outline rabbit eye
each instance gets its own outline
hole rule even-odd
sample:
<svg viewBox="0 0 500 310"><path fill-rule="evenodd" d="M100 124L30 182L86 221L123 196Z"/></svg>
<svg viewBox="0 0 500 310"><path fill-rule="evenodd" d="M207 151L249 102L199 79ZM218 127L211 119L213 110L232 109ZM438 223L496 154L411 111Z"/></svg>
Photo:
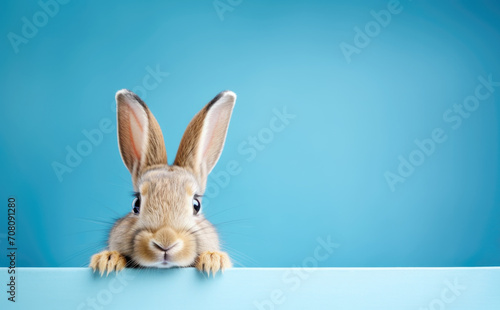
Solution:
<svg viewBox="0 0 500 310"><path fill-rule="evenodd" d="M193 198L193 205L194 211L194 215L198 214L201 208L201 204L198 198Z"/></svg>
<svg viewBox="0 0 500 310"><path fill-rule="evenodd" d="M140 210L140 206L141 200L140 202L140 197L137 195L134 199L132 203L133 211L136 214L138 214Z"/></svg>

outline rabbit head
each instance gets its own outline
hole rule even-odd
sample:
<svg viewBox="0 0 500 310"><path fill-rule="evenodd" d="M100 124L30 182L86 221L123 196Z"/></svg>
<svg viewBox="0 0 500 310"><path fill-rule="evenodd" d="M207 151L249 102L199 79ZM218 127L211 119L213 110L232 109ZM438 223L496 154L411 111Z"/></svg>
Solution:
<svg viewBox="0 0 500 310"><path fill-rule="evenodd" d="M121 90L116 93L119 148L123 161L131 174L135 195L131 212L117 222L111 231L109 241L110 250L117 251L134 263L141 266L162 268L192 266L199 255L205 251L219 251L219 240L216 230L202 215L202 196L205 190L208 175L220 157L225 141L228 127L236 98L235 94L230 91L221 92L200 111L196 115L189 124L183 136L173 165L168 165L164 141L159 124L145 103L133 91Z"/></svg>

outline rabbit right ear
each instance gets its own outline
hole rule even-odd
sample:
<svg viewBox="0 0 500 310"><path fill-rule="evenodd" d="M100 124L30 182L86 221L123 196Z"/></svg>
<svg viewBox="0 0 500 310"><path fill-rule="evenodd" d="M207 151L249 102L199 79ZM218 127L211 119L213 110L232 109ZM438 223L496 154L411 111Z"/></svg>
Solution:
<svg viewBox="0 0 500 310"><path fill-rule="evenodd" d="M229 124L236 97L234 93L230 91L224 91L219 94L200 111L192 120L189 124L182 138L177 155L174 162L175 165L190 169L198 178L204 190L206 179L208 175L214 167L220 156L224 145Z"/></svg>
<svg viewBox="0 0 500 310"><path fill-rule="evenodd" d="M162 133L158 123L144 102L135 94L128 90L124 89L116 92L118 132L119 147L122 158L132 176L132 180L135 188L138 177L148 168L155 165L167 165L167 156Z"/></svg>

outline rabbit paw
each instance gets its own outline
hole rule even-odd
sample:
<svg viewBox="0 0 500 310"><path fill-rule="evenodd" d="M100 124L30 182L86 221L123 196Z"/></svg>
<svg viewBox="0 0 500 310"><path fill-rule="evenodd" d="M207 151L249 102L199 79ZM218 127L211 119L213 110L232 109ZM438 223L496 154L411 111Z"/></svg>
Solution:
<svg viewBox="0 0 500 310"><path fill-rule="evenodd" d="M106 276L113 270L119 271L123 269L126 265L126 258L117 251L109 251L105 250L92 256L91 261L89 267L93 268L94 273L97 269L101 276L107 271Z"/></svg>
<svg viewBox="0 0 500 310"><path fill-rule="evenodd" d="M232 266L231 262L227 253L217 251L213 252L207 251L199 255L196 261L195 266L198 270L202 272L206 272L209 276L211 272L214 276L219 270L222 272L227 268L231 268Z"/></svg>

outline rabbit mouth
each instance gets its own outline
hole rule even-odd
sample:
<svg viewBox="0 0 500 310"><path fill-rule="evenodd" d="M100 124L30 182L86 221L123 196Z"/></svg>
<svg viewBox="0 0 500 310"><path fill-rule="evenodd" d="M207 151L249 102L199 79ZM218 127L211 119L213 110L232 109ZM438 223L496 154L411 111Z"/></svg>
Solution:
<svg viewBox="0 0 500 310"><path fill-rule="evenodd" d="M191 236L185 236L179 233L164 229L154 233L148 232L146 231L138 234L135 240L135 247L134 252L135 260L141 265L145 267L162 268L181 267L190 265L196 259L196 247L195 240L188 239Z"/></svg>
<svg viewBox="0 0 500 310"><path fill-rule="evenodd" d="M167 268L178 267L179 265L180 264L176 263L172 256L166 253L163 253L163 256L158 257L158 259L156 263L153 265L157 268Z"/></svg>
<svg viewBox="0 0 500 310"><path fill-rule="evenodd" d="M139 263L140 267L141 266L149 268L157 268L166 269L170 268L179 267L179 264L174 261L161 258L161 260L159 257L159 259L153 262L151 262L145 263L147 262Z"/></svg>
<svg viewBox="0 0 500 310"><path fill-rule="evenodd" d="M163 261L158 262L156 267L159 268L169 268L176 267L176 265L175 264L171 262L166 260L161 260Z"/></svg>
<svg viewBox="0 0 500 310"><path fill-rule="evenodd" d="M159 263L162 267L163 268L169 268L174 266L174 264L170 261L169 260L169 255L165 252L163 256L163 258Z"/></svg>
<svg viewBox="0 0 500 310"><path fill-rule="evenodd" d="M189 266L193 264L194 259L190 260L182 260L184 259L179 260L169 255L165 255L167 256L158 257L158 258L155 263L149 264L150 267L157 268L168 268L181 267L185 267Z"/></svg>

